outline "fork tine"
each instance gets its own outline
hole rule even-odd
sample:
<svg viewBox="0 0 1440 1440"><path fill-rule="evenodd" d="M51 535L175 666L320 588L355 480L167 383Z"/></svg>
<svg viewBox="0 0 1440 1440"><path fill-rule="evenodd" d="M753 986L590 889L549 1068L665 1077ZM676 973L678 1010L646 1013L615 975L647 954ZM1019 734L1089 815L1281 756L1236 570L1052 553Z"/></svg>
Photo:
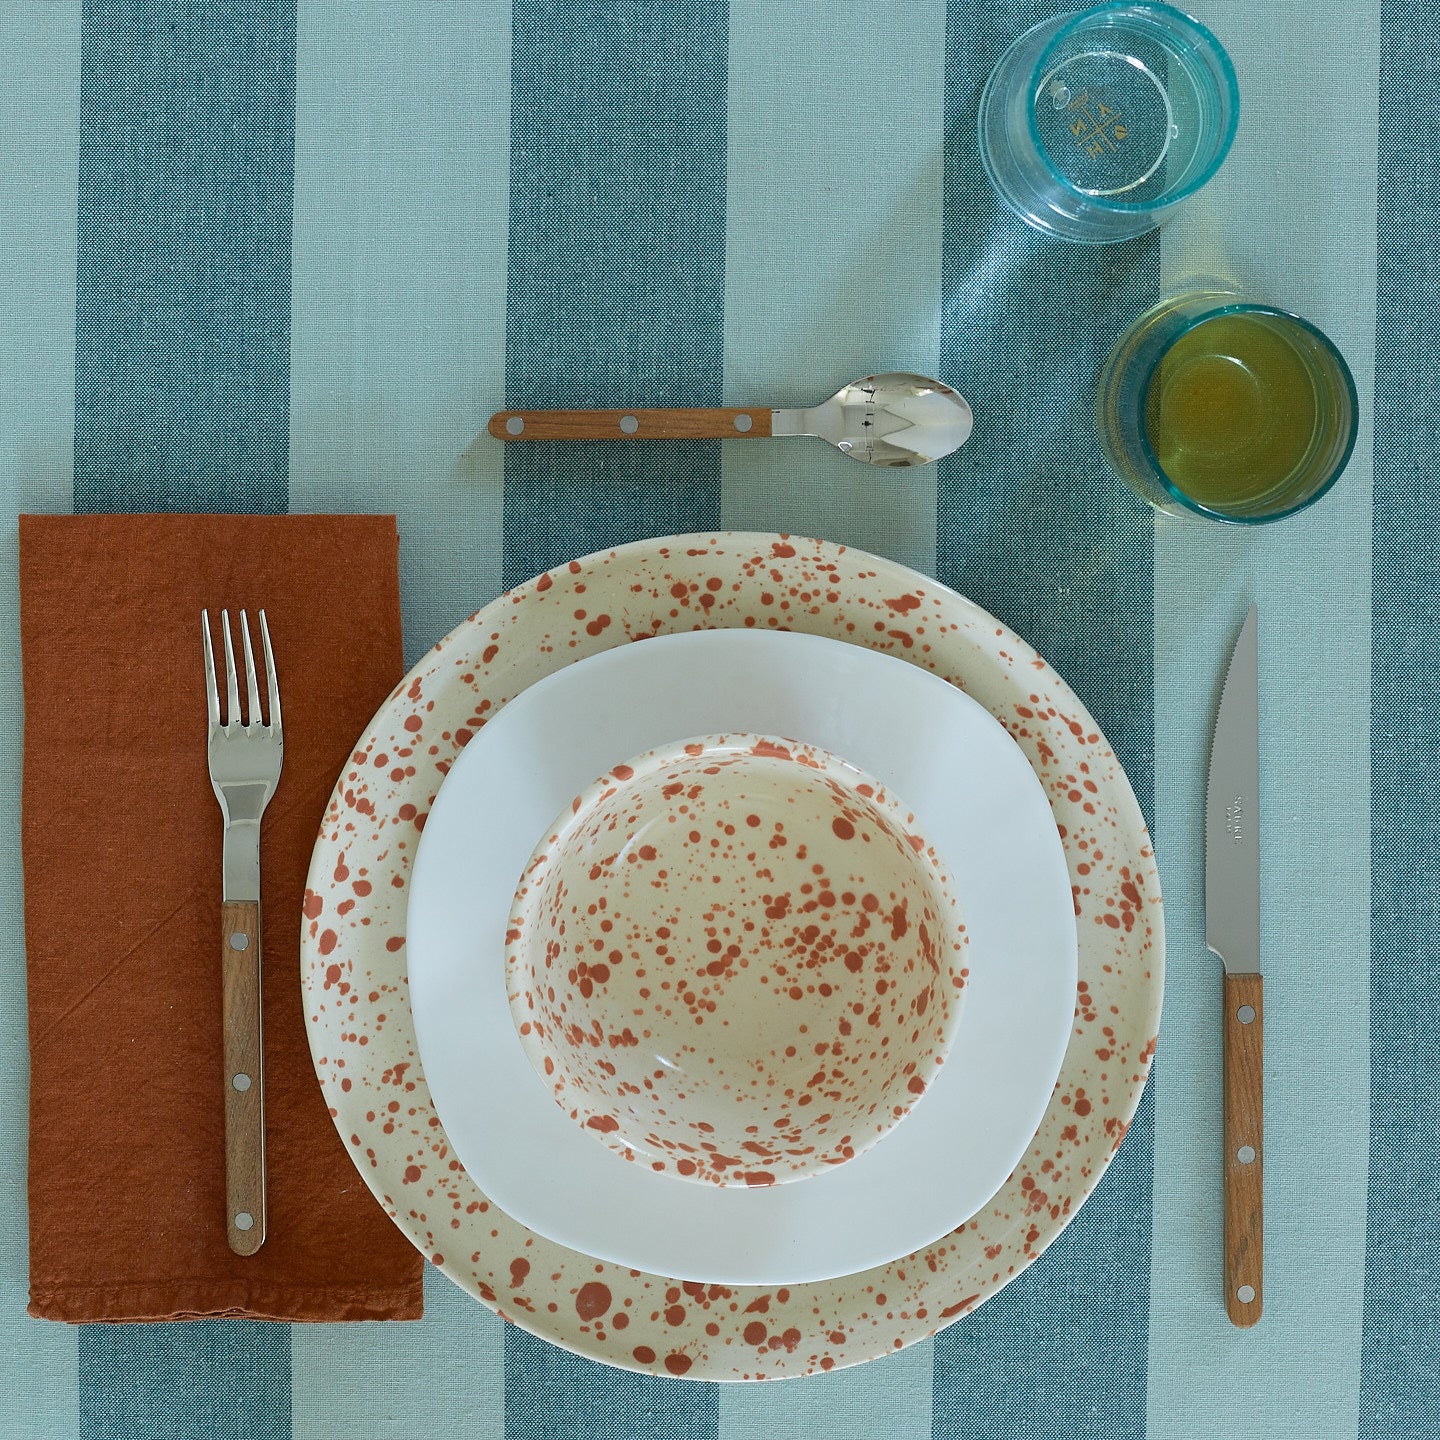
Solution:
<svg viewBox="0 0 1440 1440"><path fill-rule="evenodd" d="M262 726L263 722L254 656L248 620L246 612L243 608L240 612L240 625L246 674L248 703L247 714L247 723L251 726Z"/></svg>
<svg viewBox="0 0 1440 1440"><path fill-rule="evenodd" d="M259 612L259 619L268 688L269 714L269 725L277 735L282 731L280 696L277 675L274 663L265 612L262 607Z"/></svg>
<svg viewBox="0 0 1440 1440"><path fill-rule="evenodd" d="M222 626L226 668L227 696L226 727L235 726L241 723L240 716L237 672L228 611L222 609Z"/></svg>
<svg viewBox="0 0 1440 1440"><path fill-rule="evenodd" d="M220 720L219 699L217 687L212 640L207 610L202 609L202 632L209 725L213 728L219 726Z"/></svg>

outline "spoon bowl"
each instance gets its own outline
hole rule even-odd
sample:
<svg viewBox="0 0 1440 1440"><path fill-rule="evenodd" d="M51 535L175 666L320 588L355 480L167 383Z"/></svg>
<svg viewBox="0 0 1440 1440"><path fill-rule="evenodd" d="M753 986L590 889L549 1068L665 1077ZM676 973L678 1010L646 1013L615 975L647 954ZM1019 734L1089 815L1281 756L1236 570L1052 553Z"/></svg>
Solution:
<svg viewBox="0 0 1440 1440"><path fill-rule="evenodd" d="M970 438L974 418L968 402L951 388L926 377L904 372L873 375L846 385L830 399L810 409L773 411L771 428L774 435L809 435L824 439L851 458L875 465L895 467L930 463L956 451Z"/></svg>

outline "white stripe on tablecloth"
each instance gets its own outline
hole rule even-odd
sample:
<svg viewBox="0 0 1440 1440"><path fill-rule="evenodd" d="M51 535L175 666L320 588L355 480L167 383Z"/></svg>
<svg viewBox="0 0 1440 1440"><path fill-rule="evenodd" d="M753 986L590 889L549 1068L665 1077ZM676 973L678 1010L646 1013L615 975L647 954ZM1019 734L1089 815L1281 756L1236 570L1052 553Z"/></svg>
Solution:
<svg viewBox="0 0 1440 1440"><path fill-rule="evenodd" d="M938 0L889 9L879 26L869 10L810 1L784 6L738 0L730 5L729 185L725 307L727 403L799 406L822 400L848 381L881 370L908 370L934 376L939 342L945 5ZM935 550L935 468L886 471L853 462L816 439L726 444L722 504L726 526L818 535L875 551L933 574Z"/></svg>
<svg viewBox="0 0 1440 1440"><path fill-rule="evenodd" d="M508 179L509 34L486 7L349 6L328 0L302 6L298 17L290 509L395 511L399 517L407 663L499 590L502 447L483 433L490 410L503 407ZM503 1433L503 1323L440 1275L426 1271L426 1317L421 1325L294 1326L292 1345L292 1425L295 1438L371 1433L379 1415L397 1432L478 1440Z"/></svg>
<svg viewBox="0 0 1440 1440"><path fill-rule="evenodd" d="M886 369L936 374L939 339L943 179L944 3L934 0L886 14L882 45L864 40L875 19L850 7L806 3L779 7L752 0L731 0L725 335L726 402L799 406L823 399L849 380ZM807 533L873 550L933 574L935 562L936 469L882 470L852 461L816 439L726 444L722 502L726 527ZM720 1440L758 1436L929 1437L932 1347L925 1343L879 1363L783 1386L726 1387L719 1399Z"/></svg>
<svg viewBox="0 0 1440 1440"><path fill-rule="evenodd" d="M425 1271L424 1319L417 1323L292 1326L291 1434L294 1440L338 1440L366 1436L409 1436L432 1440L504 1440L503 1321L430 1265Z"/></svg>
<svg viewBox="0 0 1440 1440"><path fill-rule="evenodd" d="M26 139L8 147L4 197L0 207L0 254L8 281L0 314L0 486L7 516L22 512L68 513L71 508L74 430L75 283L80 17L79 5L7 6L0 10L0 53L6 56L5 82L0 88L0 134ZM32 1319L25 1314L28 1268L26 1213L26 1087L17 1073L0 1118L0 1267L5 1277L6 1303L0 1307L0 1354L9 1357L12 1382L23 1364L24 1384L11 1383L0 1389L0 1433L16 1439L77 1433L76 1328ZM0 792L0 832L13 839L0 847L0 910L9 922L0 929L0 1047L16 1067L27 1052L21 858L18 848L22 725L17 592L12 578L0 587L0 771L11 780ZM14 577L17 535L12 524L0 540L4 568Z"/></svg>
<svg viewBox="0 0 1440 1440"><path fill-rule="evenodd" d="M718 1440L812 1440L823 1436L827 1440L903 1440L903 1436L929 1439L931 1428L933 1342L925 1342L867 1364L782 1385L729 1386L720 1395Z"/></svg>
<svg viewBox="0 0 1440 1440"><path fill-rule="evenodd" d="M502 447L484 432L489 413L503 407L509 158L509 32L488 6L347 6L328 0L302 6L298 18L296 145L292 334L291 511L394 511L399 515L407 664L498 592L501 566Z"/></svg>
<svg viewBox="0 0 1440 1440"><path fill-rule="evenodd" d="M1190 1440L1199 1414L1213 1434L1349 1439L1356 1434L1361 1337L1369 1100L1369 759L1371 408L1373 364L1378 2L1344 25L1301 9L1262 11L1220 0L1203 14L1235 57L1242 94L1241 132L1218 178L1163 235L1167 292L1202 274L1228 274L1256 297L1300 313L1324 328L1350 361L1361 399L1361 439L1336 490L1298 518L1249 532L1162 521L1156 528L1156 836L1167 905L1167 1000L1156 1074L1156 1136L1148 1423L1150 1440ZM1266 1308L1257 1329L1230 1328L1221 1303L1220 966L1203 947L1203 793L1216 684L1249 598L1259 601L1262 656L1264 955L1266 978Z"/></svg>

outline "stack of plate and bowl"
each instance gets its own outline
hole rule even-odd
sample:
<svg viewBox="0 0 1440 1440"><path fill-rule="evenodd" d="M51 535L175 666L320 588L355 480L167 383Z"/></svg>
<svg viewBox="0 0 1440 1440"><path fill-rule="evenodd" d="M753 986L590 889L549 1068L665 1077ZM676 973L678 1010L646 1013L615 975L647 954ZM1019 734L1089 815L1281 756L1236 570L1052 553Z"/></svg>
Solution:
<svg viewBox="0 0 1440 1440"><path fill-rule="evenodd" d="M316 1067L349 1152L387 1211L441 1269L505 1317L574 1351L637 1370L712 1379L765 1378L852 1364L924 1338L1001 1287L1043 1251L1093 1188L1133 1115L1153 1049L1163 963L1158 890L1146 829L1122 770L1082 705L1040 657L976 606L901 566L820 542L745 535L646 542L562 566L483 610L429 653L382 709L340 780L315 854L306 909L305 982Z"/></svg>

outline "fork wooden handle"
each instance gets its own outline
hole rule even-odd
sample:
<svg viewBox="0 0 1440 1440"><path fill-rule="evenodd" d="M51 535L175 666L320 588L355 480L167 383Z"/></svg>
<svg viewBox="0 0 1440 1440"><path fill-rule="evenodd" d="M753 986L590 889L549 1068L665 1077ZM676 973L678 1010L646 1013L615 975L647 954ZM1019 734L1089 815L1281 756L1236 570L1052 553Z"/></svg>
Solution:
<svg viewBox="0 0 1440 1440"><path fill-rule="evenodd" d="M772 413L768 407L708 408L548 411L508 411L495 414L488 423L489 434L501 440L747 438L765 438L771 435Z"/></svg>
<svg viewBox="0 0 1440 1440"><path fill-rule="evenodd" d="M1229 1319L1237 1326L1248 1327L1260 1320L1263 1304L1263 986L1261 974L1234 974L1224 976L1224 1234L1225 1303Z"/></svg>
<svg viewBox="0 0 1440 1440"><path fill-rule="evenodd" d="M224 902L221 910L227 1231L230 1249L240 1255L252 1255L263 1245L266 1232L261 985L260 908L258 902Z"/></svg>

